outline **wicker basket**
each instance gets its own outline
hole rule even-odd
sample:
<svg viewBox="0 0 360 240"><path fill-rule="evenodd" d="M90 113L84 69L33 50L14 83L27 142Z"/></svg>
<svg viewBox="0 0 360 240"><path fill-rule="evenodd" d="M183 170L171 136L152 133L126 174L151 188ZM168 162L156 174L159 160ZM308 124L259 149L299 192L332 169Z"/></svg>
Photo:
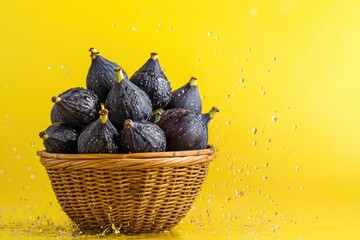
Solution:
<svg viewBox="0 0 360 240"><path fill-rule="evenodd" d="M204 150L168 152L122 154L56 154L39 151L38 155L48 174L57 199L63 210L69 217L82 231L95 233L111 231L121 233L147 233L168 230L175 226L187 213L195 199L207 175L209 164L215 157L214 148L202 149Z"/></svg>

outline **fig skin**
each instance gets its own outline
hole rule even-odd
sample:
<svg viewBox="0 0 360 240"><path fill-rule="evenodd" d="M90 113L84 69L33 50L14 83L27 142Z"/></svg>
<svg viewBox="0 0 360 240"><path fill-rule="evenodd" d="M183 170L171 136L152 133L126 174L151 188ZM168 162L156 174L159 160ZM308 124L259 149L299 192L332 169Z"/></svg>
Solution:
<svg viewBox="0 0 360 240"><path fill-rule="evenodd" d="M160 119L157 123L165 133L166 137L167 143L166 151L175 151L194 150L203 149L207 148L208 142L208 124L215 114L220 109L213 107L209 113L203 114L199 114L194 112L187 109L171 109L166 111L160 115Z"/></svg>
<svg viewBox="0 0 360 240"><path fill-rule="evenodd" d="M161 128L157 125L149 122L148 121L134 122L130 119L126 119L124 123L124 127L120 134L121 138L120 143L121 152L125 153L148 152L160 152L165 151L166 147L166 139L165 134Z"/></svg>
<svg viewBox="0 0 360 240"><path fill-rule="evenodd" d="M102 56L100 54L95 48L90 48L91 55L90 56L92 60L88 72L86 82L87 89L92 90L96 94L97 94L101 102L104 103L106 100L108 94L113 86L115 82L116 77L114 69L120 67L117 63L110 61ZM124 75L127 77L127 73L123 70Z"/></svg>
<svg viewBox="0 0 360 240"><path fill-rule="evenodd" d="M196 113L201 113L202 111L202 103L197 84L197 80L195 77L191 77L191 79L184 85L176 90L172 92L170 101L166 107L166 109L177 108L181 108L190 110Z"/></svg>
<svg viewBox="0 0 360 240"><path fill-rule="evenodd" d="M79 153L119 153L119 134L117 130L113 125L108 118L108 109L102 109L99 113L100 117L95 121L86 126L82 131L78 139L77 145L77 149Z"/></svg>
<svg viewBox="0 0 360 240"><path fill-rule="evenodd" d="M50 125L46 130L39 133L40 138L42 138L44 146L47 152L52 153L70 153L72 154L77 153L77 140L79 136L79 130L66 125L61 123L55 123Z"/></svg>
<svg viewBox="0 0 360 240"><path fill-rule="evenodd" d="M154 109L159 108L164 108L169 102L171 98L171 88L170 84L159 63L158 57L158 53L151 53L151 56L146 62L139 70L134 73L130 80L132 82L148 94L151 100Z"/></svg>
<svg viewBox="0 0 360 240"><path fill-rule="evenodd" d="M62 93L56 97L51 97L54 104L51 111L52 113L52 121L56 121L77 128L81 128L94 121L99 117L98 113L101 108L100 101L96 94L89 90L83 88L77 87L79 88L72 88Z"/></svg>
<svg viewBox="0 0 360 240"><path fill-rule="evenodd" d="M105 108L109 110L109 118L115 127L117 128L119 132L122 130L125 119L131 119L134 121L149 120L152 114L152 106L151 101L148 95L142 90L126 78L123 74L122 69L118 68L116 70L117 79L112 89L109 94L107 99L105 103Z"/></svg>
<svg viewBox="0 0 360 240"><path fill-rule="evenodd" d="M59 122L59 120L57 118L58 113L57 112L57 108L52 108L51 111L50 115L50 119L52 124Z"/></svg>

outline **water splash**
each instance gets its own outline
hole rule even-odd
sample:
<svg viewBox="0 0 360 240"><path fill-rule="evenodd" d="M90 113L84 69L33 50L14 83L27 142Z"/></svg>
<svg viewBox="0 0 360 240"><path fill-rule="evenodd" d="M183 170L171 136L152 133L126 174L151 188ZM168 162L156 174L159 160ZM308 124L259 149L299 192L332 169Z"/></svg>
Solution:
<svg viewBox="0 0 360 240"><path fill-rule="evenodd" d="M253 134L255 135L258 131L258 130L255 126L254 129L253 127L251 131L252 133Z"/></svg>

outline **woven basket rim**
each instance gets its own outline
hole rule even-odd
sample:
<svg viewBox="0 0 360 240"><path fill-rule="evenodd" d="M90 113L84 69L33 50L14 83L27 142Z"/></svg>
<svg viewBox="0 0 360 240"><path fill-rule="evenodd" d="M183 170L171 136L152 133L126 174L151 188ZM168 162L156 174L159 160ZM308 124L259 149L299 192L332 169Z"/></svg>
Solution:
<svg viewBox="0 0 360 240"><path fill-rule="evenodd" d="M210 146L206 149L183 151L153 152L140 153L118 154L73 154L49 153L43 150L36 153L38 155L43 166L47 169L53 168L60 169L98 168L102 168L111 169L113 168L140 169L166 167L176 167L209 162L215 158L215 150L213 146Z"/></svg>

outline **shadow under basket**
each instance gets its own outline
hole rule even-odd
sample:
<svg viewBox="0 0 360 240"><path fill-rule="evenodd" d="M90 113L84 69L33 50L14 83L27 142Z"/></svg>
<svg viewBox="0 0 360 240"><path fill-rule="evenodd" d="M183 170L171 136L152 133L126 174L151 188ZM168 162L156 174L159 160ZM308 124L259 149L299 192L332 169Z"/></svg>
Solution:
<svg viewBox="0 0 360 240"><path fill-rule="evenodd" d="M57 199L63 210L78 227L82 231L90 233L113 232L128 234L157 232L171 229L185 216L198 194L207 175L210 162L215 158L215 153L213 148L199 150L166 152L120 154L67 154L49 153L39 150L38 155L42 164L46 169Z"/></svg>

